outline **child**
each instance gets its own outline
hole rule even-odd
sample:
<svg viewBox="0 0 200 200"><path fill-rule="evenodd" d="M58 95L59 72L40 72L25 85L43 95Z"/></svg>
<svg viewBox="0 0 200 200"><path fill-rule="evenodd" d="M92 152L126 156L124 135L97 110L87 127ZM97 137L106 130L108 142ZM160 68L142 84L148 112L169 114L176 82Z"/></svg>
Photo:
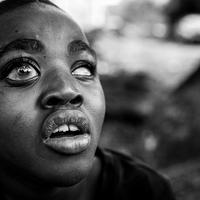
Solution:
<svg viewBox="0 0 200 200"><path fill-rule="evenodd" d="M167 180L153 170L129 157L110 150L103 150L97 147L105 112L104 96L96 69L97 61L95 53L90 47L86 38L77 24L63 11L47 0L7 0L0 3L0 114L0 184L1 188L0 199L8 200L23 199L62 200L98 200L102 199L125 200L133 199L138 200L174 200L172 191Z"/></svg>

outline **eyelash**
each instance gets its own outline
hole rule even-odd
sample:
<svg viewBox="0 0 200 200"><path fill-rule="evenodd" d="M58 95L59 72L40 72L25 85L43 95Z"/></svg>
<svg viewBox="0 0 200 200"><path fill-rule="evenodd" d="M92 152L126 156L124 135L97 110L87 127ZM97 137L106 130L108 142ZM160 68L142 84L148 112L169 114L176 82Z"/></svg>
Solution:
<svg viewBox="0 0 200 200"><path fill-rule="evenodd" d="M75 62L76 63L72 66L75 66L73 70L71 71L73 72L77 69L81 67L86 67L84 68L90 69L88 70L92 73L91 74L90 78L94 77L96 74L96 65L92 63L85 61L81 61L83 60L79 61ZM88 77L89 79L89 76Z"/></svg>
<svg viewBox="0 0 200 200"><path fill-rule="evenodd" d="M20 58L16 58L10 61L3 67L2 71L1 75L2 74L1 76L5 78L5 77L9 75L9 74L13 69L17 67L16 65L22 63L31 65L37 72L40 76L40 70L38 66L39 66L36 61L35 62L32 58L26 57L18 57Z"/></svg>
<svg viewBox="0 0 200 200"><path fill-rule="evenodd" d="M26 85L30 84L36 80L36 79L33 80L31 79L23 81L13 81L8 79L7 78L12 71L13 70L19 66L23 64L27 64L31 66L38 74L39 77L41 74L41 72L39 66L35 60L31 58L27 57L18 57L8 62L2 69L0 74L1 74L0 78L3 79L7 79L7 81L12 85L20 86L21 85ZM96 64L94 63L83 60L78 60L80 61L76 61L72 66L72 69L71 74L76 78L82 81L91 80L96 76ZM91 75L83 74L76 74L75 71L82 67L84 67L90 71ZM74 71L74 75L73 73Z"/></svg>

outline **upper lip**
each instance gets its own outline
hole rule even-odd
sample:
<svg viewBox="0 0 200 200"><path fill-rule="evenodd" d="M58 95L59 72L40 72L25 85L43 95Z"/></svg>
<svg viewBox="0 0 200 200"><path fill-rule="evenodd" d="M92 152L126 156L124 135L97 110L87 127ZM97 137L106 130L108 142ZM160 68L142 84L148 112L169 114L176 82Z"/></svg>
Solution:
<svg viewBox="0 0 200 200"><path fill-rule="evenodd" d="M90 131L89 121L88 119L85 115L85 114L80 111L76 110L59 110L49 115L45 120L43 124L43 131L45 139L48 139L53 133L53 131L63 125L74 125L83 133L88 133L89 135Z"/></svg>

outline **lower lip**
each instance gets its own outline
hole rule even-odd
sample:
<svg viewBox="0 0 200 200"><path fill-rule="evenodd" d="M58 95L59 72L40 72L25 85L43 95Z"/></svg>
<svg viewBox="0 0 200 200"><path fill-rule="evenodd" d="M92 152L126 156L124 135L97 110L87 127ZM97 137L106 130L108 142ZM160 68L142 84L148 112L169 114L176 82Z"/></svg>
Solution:
<svg viewBox="0 0 200 200"><path fill-rule="evenodd" d="M67 137L53 138L49 138L44 141L45 145L54 150L60 153L66 154L68 155L77 154L82 152L88 148L90 144L91 139L91 135L90 135L86 133L85 134L73 136L71 137Z"/></svg>

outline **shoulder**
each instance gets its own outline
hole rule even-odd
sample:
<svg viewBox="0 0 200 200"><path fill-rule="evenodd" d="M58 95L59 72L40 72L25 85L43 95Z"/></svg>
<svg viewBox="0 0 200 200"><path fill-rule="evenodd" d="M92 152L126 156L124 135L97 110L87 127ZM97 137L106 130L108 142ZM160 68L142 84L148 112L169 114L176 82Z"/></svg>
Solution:
<svg viewBox="0 0 200 200"><path fill-rule="evenodd" d="M110 193L111 197L116 196L120 199L129 199L136 198L137 200L141 199L141 200L146 198L150 200L174 200L173 193L170 184L169 180L159 173L138 159L130 156L126 154L108 149L98 149L97 154L100 158L102 160L103 168L102 176L103 192L109 187L111 189L105 193Z"/></svg>

